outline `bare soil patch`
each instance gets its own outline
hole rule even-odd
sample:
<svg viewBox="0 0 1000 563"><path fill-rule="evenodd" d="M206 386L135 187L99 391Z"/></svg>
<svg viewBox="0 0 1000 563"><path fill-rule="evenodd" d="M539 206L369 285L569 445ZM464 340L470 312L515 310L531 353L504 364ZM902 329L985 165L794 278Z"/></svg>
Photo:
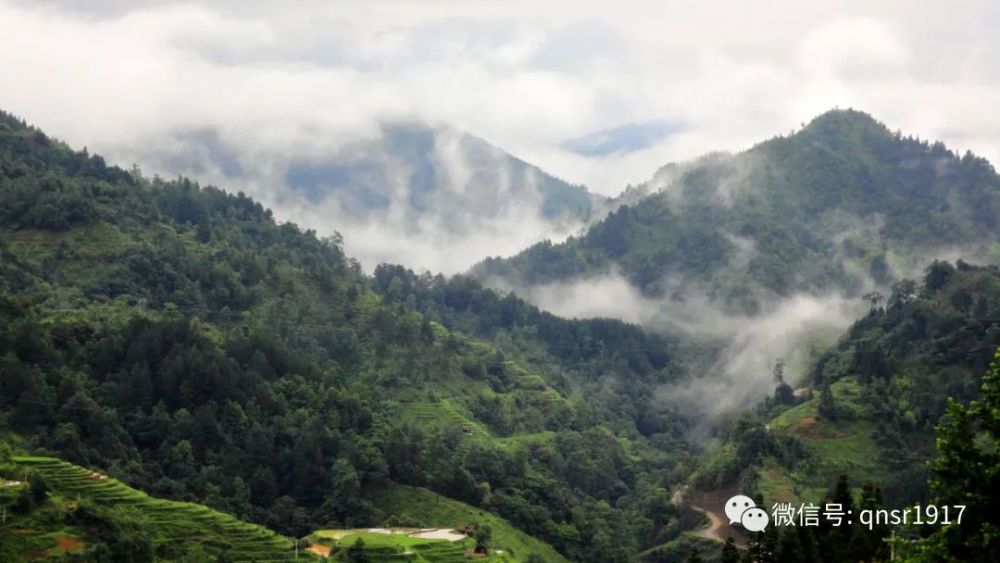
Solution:
<svg viewBox="0 0 1000 563"><path fill-rule="evenodd" d="M815 417L810 416L799 419L790 425L787 429L807 438L818 439L825 439L844 437L846 434L835 429L835 427L829 423L824 423Z"/></svg>
<svg viewBox="0 0 1000 563"><path fill-rule="evenodd" d="M86 544L85 542L76 538L64 536L57 539L57 546L59 550L70 553L77 553L83 550Z"/></svg>
<svg viewBox="0 0 1000 563"><path fill-rule="evenodd" d="M311 544L306 550L310 552L322 557L327 558L330 556L331 548L332 547L320 544Z"/></svg>

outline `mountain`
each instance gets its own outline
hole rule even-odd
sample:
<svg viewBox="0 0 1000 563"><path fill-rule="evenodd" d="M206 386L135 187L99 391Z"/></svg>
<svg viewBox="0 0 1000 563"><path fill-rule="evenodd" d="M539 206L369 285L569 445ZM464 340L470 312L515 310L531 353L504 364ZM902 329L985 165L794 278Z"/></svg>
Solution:
<svg viewBox="0 0 1000 563"><path fill-rule="evenodd" d="M248 560L295 561L292 540L255 525L242 522L231 516L191 503L168 501L151 497L104 475L55 458L22 456L10 456L10 444L0 442L0 465L4 470L18 473L19 480L0 488L0 499L4 512L4 538L0 545L0 555L6 561L37 560L54 560L77 557L87 560L143 561L152 559L154 552L159 560Z"/></svg>
<svg viewBox="0 0 1000 563"><path fill-rule="evenodd" d="M317 139L314 147L260 147L211 128L180 131L168 140L135 149L135 154L121 155L169 175L187 175L225 184L237 184L282 210L282 215L296 219L328 235L335 229L344 234L348 249L369 269L384 261L405 263L409 267L452 272L461 271L485 256L484 247L511 253L546 237L563 236L581 227L604 199L577 185L571 185L477 137L445 125L430 125L414 122L381 123L371 134L342 139Z"/></svg>
<svg viewBox="0 0 1000 563"><path fill-rule="evenodd" d="M384 266L369 278L338 242L273 219L271 212L247 196L201 186L185 178L167 181L108 166L100 157L72 149L12 116L0 114L0 425L1 432L22 438L24 450L92 468L155 496L194 501L297 538L319 529L369 527L391 522L420 527L442 525L435 513L410 510L402 522L385 510L400 487L417 487L471 506L485 524L498 517L573 560L627 561L643 549L669 541L698 522L670 502L669 492L693 464L681 420L653 400L655 389L683 374L685 361L677 342L616 320L566 320L536 309L515 296L492 291L471 278L420 275L400 266ZM533 553L517 553L514 560L531 560Z"/></svg>
<svg viewBox="0 0 1000 563"><path fill-rule="evenodd" d="M912 524L894 527L898 535L913 538L944 534L944 549L928 557L939 560L993 561L997 547L995 540L972 546L991 504L995 503L998 456L992 437L998 431L995 423L976 424L972 415L960 420L959 413L996 413L995 408L1000 338L996 312L1000 299L1000 268L976 265L934 262L919 281L902 280L886 298L873 300L868 314L854 323L835 345L814 358L805 393L793 393L788 384L778 384L773 398L725 426L720 433L722 443L692 476L693 498L737 491L761 500L765 505L831 502L831 487L841 487L868 508L961 504L976 515L951 528L932 528ZM857 526L844 537L816 537L832 561L886 559L890 556L882 538L890 536L887 525L867 531ZM908 540L896 546L896 556L907 561L921 561L921 544ZM846 556L845 547L862 550ZM992 371L992 381L983 377Z"/></svg>
<svg viewBox="0 0 1000 563"><path fill-rule="evenodd" d="M542 242L509 259L487 259L472 270L481 279L498 279L513 287L531 287L617 271L646 295L684 297L685 293L703 293L730 312L755 313L772 296L835 291L858 296L873 285L885 285L909 272L926 256L948 252L996 256L1000 211L1000 179L987 161L969 154L959 157L940 143L931 144L895 133L866 114L852 110L835 110L819 116L796 134L771 139L739 154L712 154L686 164L665 166L645 185L633 190L617 210L582 234L561 244Z"/></svg>
<svg viewBox="0 0 1000 563"><path fill-rule="evenodd" d="M109 166L100 157L72 149L11 115L0 114L0 421L0 436L32 456L0 457L0 477L11 480L27 465L54 478L52 491L32 497L31 528L18 527L17 547L79 549L78 540L95 537L113 553L136 549L133 560L197 558L227 545L226 530L251 541L239 550L281 549L285 539L221 514L340 550L337 557L461 560L460 548L371 535L371 526L439 527L467 524L500 561L666 561L701 553L735 556L709 527L693 532L726 494L738 490L765 500L827 500L876 508L930 498L977 507L969 525L921 532L937 539L899 545L930 560L990 557L993 527L983 515L994 500L997 367L981 378L1000 337L994 327L1000 279L996 268L932 261L918 283L898 277L944 245L989 254L996 238L989 216L997 177L985 161L896 136L862 114L836 111L793 136L766 142L789 170L806 157L819 173L789 176L766 164L735 185L703 178L747 155L705 157L669 185L681 188L643 195L581 237L545 250L583 271L616 275L629 286L601 285L605 305L645 312L701 311L704 323L653 332L616 319L564 319L468 275L443 276L385 263L368 276L335 238L277 221L258 201L183 178L168 181ZM194 510L216 539L207 549L192 538L146 543L169 533L139 525L173 518L122 505L83 521L57 507L92 470L108 476L104 502L116 505L153 497L205 503ZM802 553L803 562L883 558L889 529L769 532L740 540L756 560L771 552ZM807 321L823 298L865 309L822 325L831 335L819 340ZM660 255L679 281L635 286L633 265ZM751 227L721 237L741 249L722 262L711 252L712 225ZM747 412L729 399L749 389L770 397ZM915 154L939 155L932 181L908 171L925 165ZM814 248L780 244L785 231L818 237ZM775 285L767 277L790 263L803 274ZM845 194L816 196L796 185L805 179ZM614 263L597 233L621 233ZM698 396L715 405L714 417L691 417ZM723 300L713 286L745 289L746 299ZM876 147L914 157L896 161L858 149ZM776 355L789 341L806 351L786 362ZM829 213L814 200L837 205L829 222L795 223ZM686 213L701 219L702 243L677 243L700 227ZM22 495L1 491L0 502L13 510ZM869 194L880 206L843 200ZM652 222L655 213L669 213L675 223ZM3 537L14 535L13 520L0 524ZM343 538L370 539L369 545L339 543ZM594 306L599 292L574 299ZM961 476L964 465L975 469L975 482ZM491 265L524 264L525 255ZM602 250L589 255L581 240ZM665 253L649 254L663 240Z"/></svg>
<svg viewBox="0 0 1000 563"><path fill-rule="evenodd" d="M598 197L590 194L584 187L571 185L509 154L479 138L445 126L435 127L414 123L382 124L377 139L352 143L324 158L290 162L285 174L287 185L313 203L334 199L353 214L362 216L386 209L398 201L409 202L407 221L416 221L425 213L457 214L461 220L467 215L471 222L478 218L499 216L505 207L531 202L538 206L542 217L552 220L584 217Z"/></svg>
<svg viewBox="0 0 1000 563"><path fill-rule="evenodd" d="M659 394L665 402L698 418L718 418L733 409L748 408L772 392L772 371L779 360L785 361L790 382L803 381L815 353L834 343L839 334L866 311L861 296L875 292L887 294L898 280L916 276L936 258L987 263L1000 259L1000 178L988 161L968 153L960 157L940 143L930 143L897 134L861 111L835 110L821 115L796 133L767 140L739 154L712 153L689 163L664 166L649 183L629 189L616 200L620 206L580 235L561 243L541 242L512 257L486 259L469 272L492 287L510 289L539 306L564 316L583 318L602 316L624 319L660 333L681 335L704 352L692 361L689 382L664 387Z"/></svg>

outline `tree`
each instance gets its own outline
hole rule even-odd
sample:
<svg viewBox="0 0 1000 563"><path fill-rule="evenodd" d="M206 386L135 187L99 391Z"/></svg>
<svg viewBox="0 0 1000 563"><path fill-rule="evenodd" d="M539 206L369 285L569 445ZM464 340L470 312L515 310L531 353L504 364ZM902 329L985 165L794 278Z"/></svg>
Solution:
<svg viewBox="0 0 1000 563"><path fill-rule="evenodd" d="M817 412L822 419L833 421L837 420L838 416L838 410L833 393L829 384L824 384L821 389L820 394L819 403L817 407Z"/></svg>
<svg viewBox="0 0 1000 563"><path fill-rule="evenodd" d="M871 529L864 527L855 528L854 536L850 547L851 559L860 561L864 560L885 559L888 554L885 549L886 544L883 540L889 533L888 525L883 524L873 525ZM873 483L867 483L862 489L862 494L859 509L868 511L873 514L883 507L881 490Z"/></svg>
<svg viewBox="0 0 1000 563"><path fill-rule="evenodd" d="M884 296L880 292L876 291L872 291L862 296L862 300L868 303L870 312L877 310L879 306L882 302L884 300Z"/></svg>
<svg viewBox="0 0 1000 563"><path fill-rule="evenodd" d="M783 527L779 533L779 539L777 548L776 559L784 563L806 563L806 558L797 528L793 527Z"/></svg>
<svg viewBox="0 0 1000 563"><path fill-rule="evenodd" d="M784 358L778 358L772 370L773 379L777 384L775 391L775 402L778 404L794 404L794 394L791 386L786 383L784 375L786 364Z"/></svg>
<svg viewBox="0 0 1000 563"><path fill-rule="evenodd" d="M820 530L822 551L824 555L824 560L837 561L849 561L850 548L854 532L858 525L856 516L850 524L852 518L847 515L858 514L854 506L854 502L847 474L840 474L834 487L823 504L825 506L831 504L839 505L843 518L839 525L833 525L831 521L821 520Z"/></svg>
<svg viewBox="0 0 1000 563"><path fill-rule="evenodd" d="M365 552L365 543L363 539L359 537L348 549L346 554L348 563L369 563L370 559Z"/></svg>
<svg viewBox="0 0 1000 563"><path fill-rule="evenodd" d="M35 505L30 489L25 487L21 489L14 503L13 508L15 512L23 514L28 514L34 509Z"/></svg>
<svg viewBox="0 0 1000 563"><path fill-rule="evenodd" d="M739 552L732 537L728 537L726 541L721 553L720 562L723 563L739 563Z"/></svg>
<svg viewBox="0 0 1000 563"><path fill-rule="evenodd" d="M39 505L45 502L47 498L49 487L44 477L38 474L33 474L30 480L30 495L35 505Z"/></svg>
<svg viewBox="0 0 1000 563"><path fill-rule="evenodd" d="M927 291L933 293L943 288L955 273L955 267L950 263L938 260L935 260L931 265L927 267L924 280Z"/></svg>
<svg viewBox="0 0 1000 563"><path fill-rule="evenodd" d="M1000 526L996 522L995 510L1000 502L1000 451L996 446L1000 441L1000 349L981 384L981 399L963 405L953 400L949 401L946 422L937 428L937 458L932 462L930 486L935 495L934 503L939 506L966 505L961 522L946 525L918 545L918 554L929 560L934 558L958 561L976 561L987 562L1000 561Z"/></svg>
<svg viewBox="0 0 1000 563"><path fill-rule="evenodd" d="M775 382L779 384L785 384L784 374L786 363L783 358L778 358L772 370L772 374Z"/></svg>
<svg viewBox="0 0 1000 563"><path fill-rule="evenodd" d="M479 553L485 553L488 551L492 538L492 527L488 524L483 524L476 527L475 532L476 547L475 550Z"/></svg>

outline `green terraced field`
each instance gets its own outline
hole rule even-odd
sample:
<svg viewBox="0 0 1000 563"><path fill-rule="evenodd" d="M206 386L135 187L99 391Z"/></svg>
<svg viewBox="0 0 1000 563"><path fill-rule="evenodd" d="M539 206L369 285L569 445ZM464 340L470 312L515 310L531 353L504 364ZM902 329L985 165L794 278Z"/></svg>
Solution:
<svg viewBox="0 0 1000 563"><path fill-rule="evenodd" d="M492 549L504 550L503 557L493 557L494 561L525 561L532 554L539 556L547 563L563 563L567 560L548 544L524 533L503 518L462 502L444 497L422 488L396 485L379 492L372 500L381 511L407 526L446 527L477 523L490 525L492 532Z"/></svg>
<svg viewBox="0 0 1000 563"><path fill-rule="evenodd" d="M369 561L376 563L410 562L417 563L462 563L467 560L465 553L475 547L472 539L454 542L446 540L437 540L417 538L402 534L385 534L359 530L320 530L310 536L311 542L331 546L331 557L342 558L348 549L360 539L364 542L364 552ZM495 563L514 560L493 556L475 559Z"/></svg>
<svg viewBox="0 0 1000 563"><path fill-rule="evenodd" d="M225 555L229 560L266 562L277 561L290 561L295 559L292 541L263 527L241 521L234 517L197 504L158 499L131 488L112 478L101 476L85 468L55 458L13 457L14 463L44 477L54 492L68 500L85 499L119 512L122 517L139 524L150 532L158 549L164 546L196 545L213 556Z"/></svg>
<svg viewBox="0 0 1000 563"><path fill-rule="evenodd" d="M507 437L495 436L482 424L474 419L448 399L436 403L426 402L396 403L401 420L415 425L422 428L444 428L448 427L464 429L466 433L463 442L464 448L473 442L488 443L495 446L508 447L533 442L544 442L555 436L555 432L545 431L523 434L515 434ZM565 401L554 391L550 390L548 394L555 396L552 400Z"/></svg>
<svg viewBox="0 0 1000 563"><path fill-rule="evenodd" d="M402 420L423 427L451 427L467 429L469 437L475 440L491 440L492 438L487 428L467 414L462 412L459 407L447 399L435 403L425 402L398 403Z"/></svg>

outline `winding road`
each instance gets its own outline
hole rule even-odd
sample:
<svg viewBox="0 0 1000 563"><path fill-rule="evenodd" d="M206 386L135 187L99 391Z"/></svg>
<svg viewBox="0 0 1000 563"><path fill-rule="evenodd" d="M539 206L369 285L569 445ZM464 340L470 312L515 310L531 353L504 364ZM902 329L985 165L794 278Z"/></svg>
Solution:
<svg viewBox="0 0 1000 563"><path fill-rule="evenodd" d="M696 533L700 536L713 540L721 542L725 542L727 536L723 536L722 532L725 521L720 515L712 511L707 510L700 506L690 505L692 509L703 514L710 519L709 526L699 529Z"/></svg>

